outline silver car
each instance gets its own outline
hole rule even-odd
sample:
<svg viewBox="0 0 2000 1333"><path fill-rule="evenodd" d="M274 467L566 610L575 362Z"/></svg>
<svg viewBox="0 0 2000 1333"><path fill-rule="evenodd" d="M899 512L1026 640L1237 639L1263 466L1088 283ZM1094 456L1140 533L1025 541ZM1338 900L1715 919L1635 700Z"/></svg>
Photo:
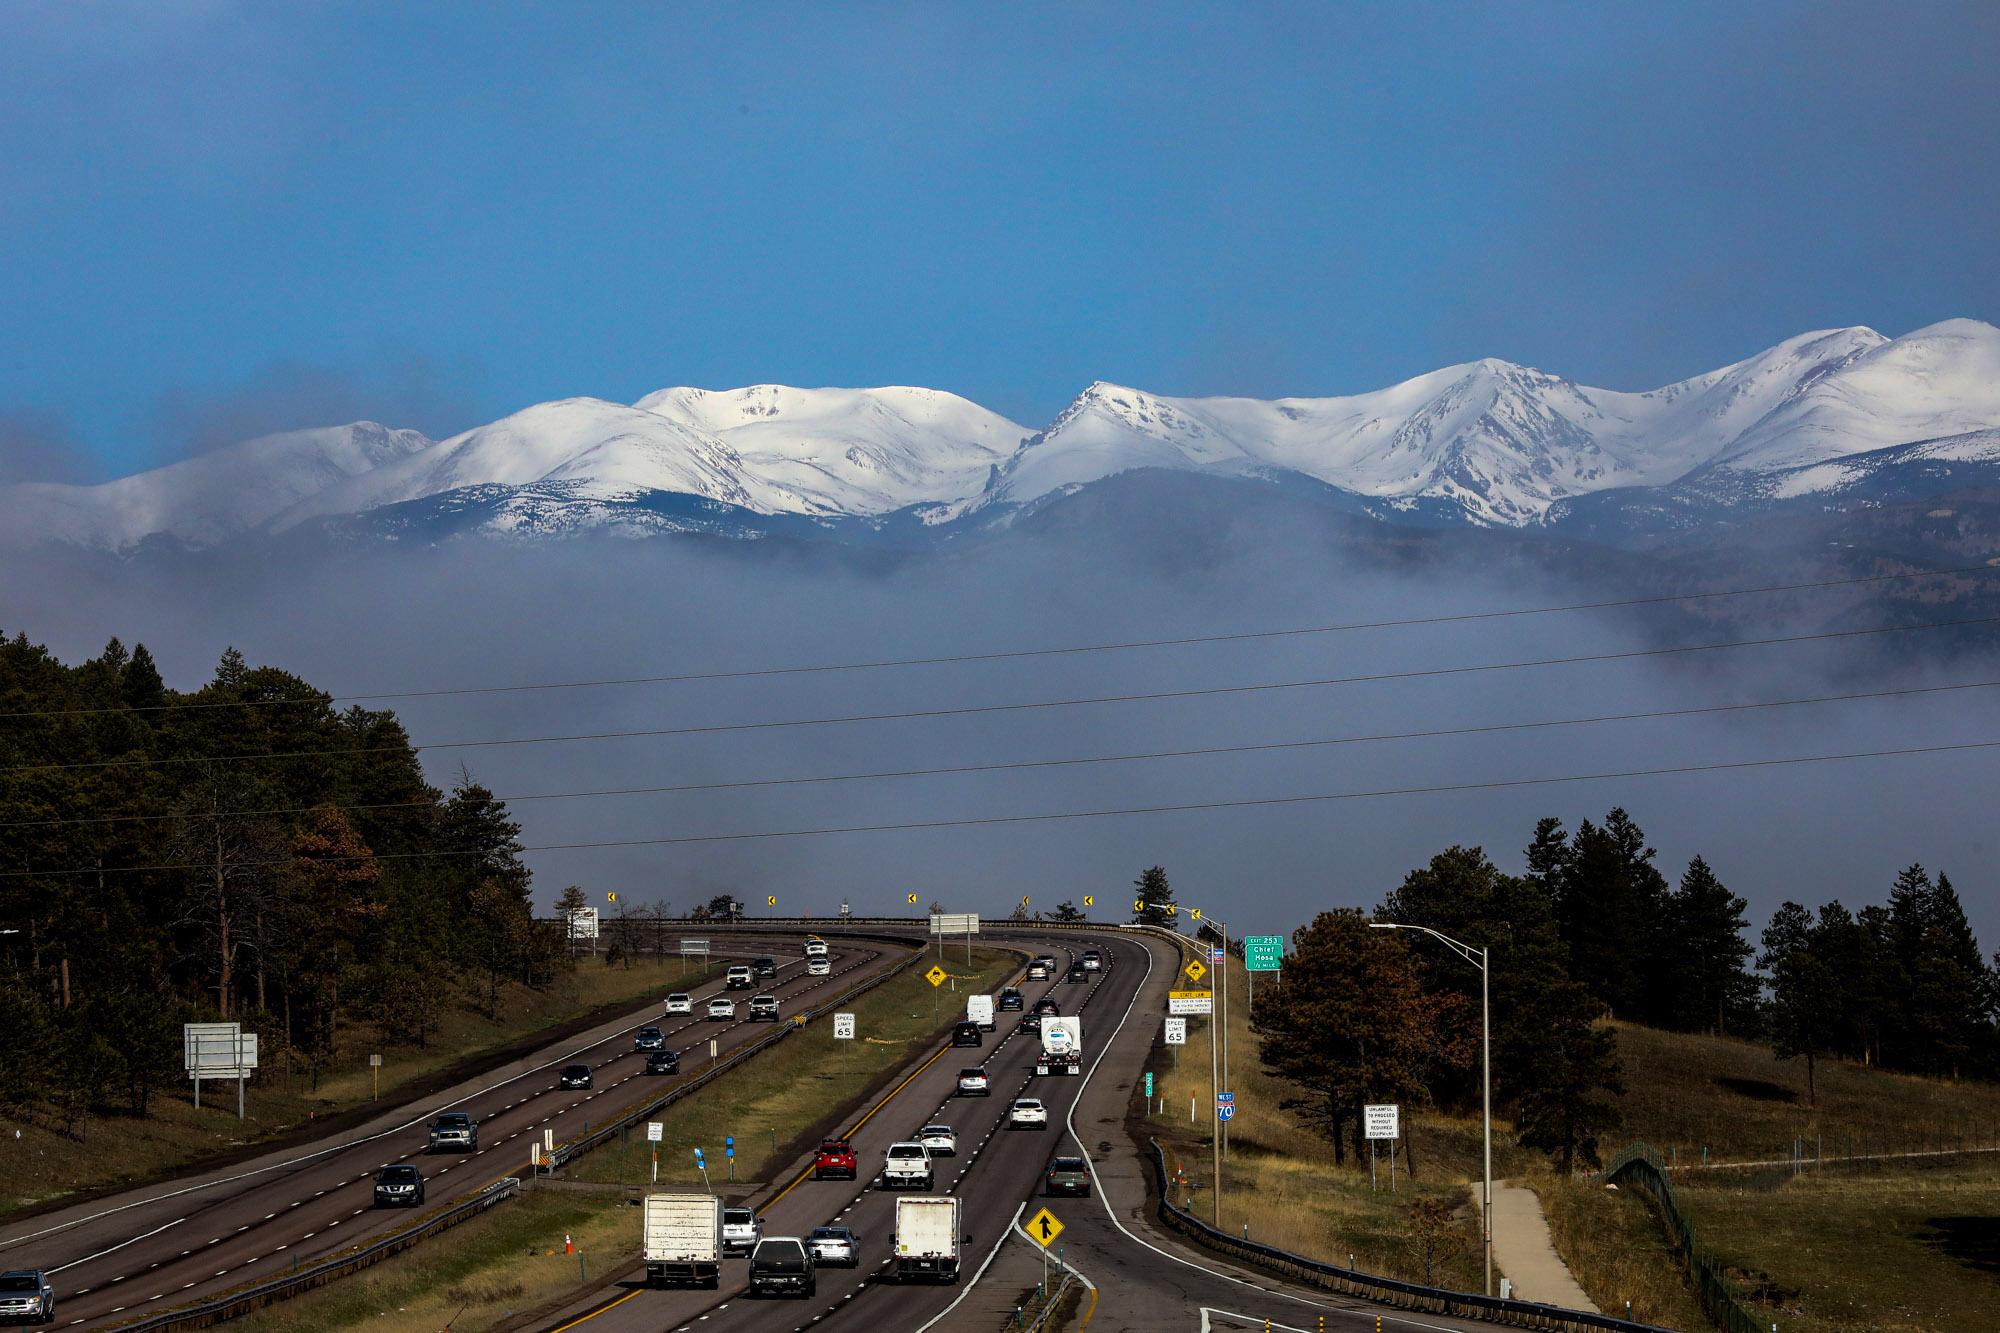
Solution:
<svg viewBox="0 0 2000 1333"><path fill-rule="evenodd" d="M808 1246L817 1265L853 1267L858 1265L859 1238L847 1227L828 1226L814 1229L808 1238Z"/></svg>
<svg viewBox="0 0 2000 1333"><path fill-rule="evenodd" d="M736 1018L736 1006L734 1000L718 997L708 1002L707 1009L707 1017L712 1020L731 1019Z"/></svg>
<svg viewBox="0 0 2000 1333"><path fill-rule="evenodd" d="M14 1270L0 1274L0 1318L12 1322L52 1323L55 1317L55 1294L46 1274L38 1270Z"/></svg>

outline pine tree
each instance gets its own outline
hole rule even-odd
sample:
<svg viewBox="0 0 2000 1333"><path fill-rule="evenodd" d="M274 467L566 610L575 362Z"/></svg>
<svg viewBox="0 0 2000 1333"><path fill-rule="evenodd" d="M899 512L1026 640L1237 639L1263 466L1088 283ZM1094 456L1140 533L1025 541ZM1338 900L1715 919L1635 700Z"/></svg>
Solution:
<svg viewBox="0 0 2000 1333"><path fill-rule="evenodd" d="M1532 870L1538 856L1550 862L1543 873L1554 891L1558 923L1570 954L1570 973L1618 1016L1642 1022L1660 1023L1670 988L1664 981L1666 880L1652 863L1655 853L1623 808L1612 809L1601 827L1585 820L1564 851L1559 841L1542 837L1547 821L1537 829L1537 844L1530 849Z"/></svg>
<svg viewBox="0 0 2000 1333"><path fill-rule="evenodd" d="M1178 919L1166 910L1174 902L1173 891L1163 867L1155 865L1145 870L1133 883L1135 901L1144 905L1135 909L1132 922L1178 930Z"/></svg>
<svg viewBox="0 0 2000 1333"><path fill-rule="evenodd" d="M1985 1048L1990 1022L1988 1001L1990 983L1985 960L1949 878L1941 874L1934 882L1920 865L1912 865L1899 875L1890 895L1890 917L1896 940L1902 977L1905 983L1902 1039L1905 1062L1923 1072L1959 1077L1969 1060Z"/></svg>
<svg viewBox="0 0 2000 1333"><path fill-rule="evenodd" d="M1520 1095L1515 1119L1520 1144L1547 1152L1562 1177L1568 1177L1579 1162L1593 1168L1600 1165L1598 1145L1601 1134L1619 1124L1622 1118L1612 1097L1623 1092L1622 1072L1612 1028L1596 1021L1597 1003L1583 987L1568 982L1544 997L1545 1036L1526 1054L1519 1076Z"/></svg>
<svg viewBox="0 0 2000 1333"><path fill-rule="evenodd" d="M1746 966L1755 951L1745 937L1747 902L1723 885L1703 857L1694 857L1666 904L1665 932L1670 942L1670 975L1669 1016L1674 1027L1727 1034L1733 1025L1739 1030L1754 1017L1758 986Z"/></svg>
<svg viewBox="0 0 2000 1333"><path fill-rule="evenodd" d="M1824 950L1827 938L1804 906L1788 900L1777 910L1762 935L1763 951L1758 961L1769 977L1772 997L1766 1020L1774 1053L1779 1059L1805 1058L1809 1105L1816 1106L1816 1063L1830 1049L1836 1037L1839 1023L1840 990L1837 975L1830 970Z"/></svg>
<svg viewBox="0 0 2000 1333"><path fill-rule="evenodd" d="M120 686L122 699L127 707L136 710L147 710L157 708L167 700L164 683L151 654L144 644L140 643L135 646L130 659L124 669Z"/></svg>

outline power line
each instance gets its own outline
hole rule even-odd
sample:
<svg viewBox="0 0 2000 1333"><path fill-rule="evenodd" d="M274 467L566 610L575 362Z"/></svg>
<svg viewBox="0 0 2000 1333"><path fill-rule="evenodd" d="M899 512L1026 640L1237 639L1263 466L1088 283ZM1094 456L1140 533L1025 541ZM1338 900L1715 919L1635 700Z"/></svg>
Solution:
<svg viewBox="0 0 2000 1333"><path fill-rule="evenodd" d="M1836 589L1923 578L1996 575L2000 568L1979 565L1713 591L1426 616L1291 627L1263 630L957 654L605 678L518 683L505 685L428 688L356 694L235 700L189 701L137 707L106 707L0 712L0 720L325 703L353 704L446 697L625 687L966 664L1325 635L1370 630L1417 627L1659 605L1759 595Z"/></svg>
<svg viewBox="0 0 2000 1333"><path fill-rule="evenodd" d="M834 774L506 795L494 798L510 804L546 801L692 793L965 775L1285 751L1665 719L1894 698L1937 695L2000 687L2000 679L1959 683L1606 714L1408 731L1188 748L1172 750ZM428 800L270 808L195 815L189 818L244 818L298 815L329 807L348 812L374 812L431 807ZM163 821L180 817L171 813L124 814L0 822L0 829Z"/></svg>
<svg viewBox="0 0 2000 1333"><path fill-rule="evenodd" d="M1068 821L1309 804L1571 784L1597 781L1761 769L1788 766L2000 749L2000 739L1891 749L1596 772L1592 773L1421 786L1083 810L1056 811L875 824L522 845L524 853L685 845ZM134 866L0 871L0 879L199 870L208 868L198 863L162 863ZM315 862L414 860L484 855L477 851L435 851L315 858ZM292 864L287 858L261 863L245 863L244 869L274 868Z"/></svg>
<svg viewBox="0 0 2000 1333"><path fill-rule="evenodd" d="M797 728L1021 712L1100 705L1239 695L1356 684L1435 678L1682 655L1741 648L1785 645L2000 623L2000 615L1762 638L1715 641L1700 644L1353 675L1222 686L834 716L542 736L438 742L409 748L425 751L591 742L606 740L725 734ZM0 774L336 757L403 752L403 746L376 746L211 756L150 757L16 766L0 769Z"/></svg>

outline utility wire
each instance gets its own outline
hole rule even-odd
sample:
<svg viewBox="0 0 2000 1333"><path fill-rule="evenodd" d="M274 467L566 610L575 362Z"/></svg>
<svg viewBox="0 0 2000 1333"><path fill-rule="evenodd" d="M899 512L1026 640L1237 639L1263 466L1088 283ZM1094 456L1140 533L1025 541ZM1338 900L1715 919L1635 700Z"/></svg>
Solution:
<svg viewBox="0 0 2000 1333"><path fill-rule="evenodd" d="M1069 821L1282 806L1546 786L1623 779L1761 769L1788 766L2000 749L2000 739L1914 747L1607 771L1556 776L1211 801L873 824L522 845L521 852L542 852L668 846ZM0 879L199 870L210 868L198 863L160 863L148 865L0 871ZM372 860L412 860L484 855L478 851L434 851L314 858L316 864ZM294 864L288 857L242 864L242 869L278 868Z"/></svg>
<svg viewBox="0 0 2000 1333"><path fill-rule="evenodd" d="M185 701L134 708L106 707L0 712L0 720L327 703L352 704L445 697L625 687L992 662L1312 636L1659 605L1757 595L1837 589L1924 578L2000 574L2000 567L1979 565L1713 591L1379 620L1291 627L1263 630L958 654L636 676L421 689L327 696L314 691L305 696L235 700Z"/></svg>
<svg viewBox="0 0 2000 1333"><path fill-rule="evenodd" d="M511 804L531 802L675 794L966 775L1310 749L1369 743L1441 738L1723 714L1814 705L1945 694L2000 687L2000 678L1971 682L1618 713L1408 731L1202 747L1158 751L848 773L496 796L496 800ZM426 800L268 808L186 816L200 819L293 816L328 807L348 812L377 812L431 807L433 802ZM130 813L122 814L0 822L0 829L163 821L183 817L170 813Z"/></svg>
<svg viewBox="0 0 2000 1333"><path fill-rule="evenodd" d="M737 733L797 728L1022 712L1099 705L1239 695L1356 684L1447 677L1692 654L1741 648L1830 641L1909 632L2000 623L2000 615L1751 639L1725 640L1690 645L1387 672L1234 685L833 716L543 736L438 742L409 748L430 751ZM376 746L211 756L148 757L0 767L0 774L335 757L402 752L403 746Z"/></svg>

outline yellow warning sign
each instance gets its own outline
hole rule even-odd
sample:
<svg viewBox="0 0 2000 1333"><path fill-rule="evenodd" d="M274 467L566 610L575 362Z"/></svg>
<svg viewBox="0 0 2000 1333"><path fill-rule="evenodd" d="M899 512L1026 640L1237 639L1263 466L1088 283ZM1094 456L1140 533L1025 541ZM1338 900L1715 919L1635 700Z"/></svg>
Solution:
<svg viewBox="0 0 2000 1333"><path fill-rule="evenodd" d="M925 974L927 979L934 987L942 985L948 975L941 966L935 965Z"/></svg>
<svg viewBox="0 0 2000 1333"><path fill-rule="evenodd" d="M1087 908L1094 906L1094 896L1090 895L1085 895L1082 900L1083 906Z"/></svg>
<svg viewBox="0 0 2000 1333"><path fill-rule="evenodd" d="M1026 1223L1026 1229L1031 1239L1046 1250L1065 1230L1064 1224L1051 1213L1047 1208L1043 1208Z"/></svg>
<svg viewBox="0 0 2000 1333"><path fill-rule="evenodd" d="M1202 911L1199 907L1191 909L1190 914L1192 920L1200 920L1202 917Z"/></svg>
<svg viewBox="0 0 2000 1333"><path fill-rule="evenodd" d="M913 905L917 903L919 899L919 895L915 893L909 893L907 896L907 902Z"/></svg>
<svg viewBox="0 0 2000 1333"><path fill-rule="evenodd" d="M776 895L767 895L767 905L775 907L777 900Z"/></svg>
<svg viewBox="0 0 2000 1333"><path fill-rule="evenodd" d="M1199 959L1191 959L1184 969L1184 974L1192 981L1198 982L1206 973L1208 969Z"/></svg>

